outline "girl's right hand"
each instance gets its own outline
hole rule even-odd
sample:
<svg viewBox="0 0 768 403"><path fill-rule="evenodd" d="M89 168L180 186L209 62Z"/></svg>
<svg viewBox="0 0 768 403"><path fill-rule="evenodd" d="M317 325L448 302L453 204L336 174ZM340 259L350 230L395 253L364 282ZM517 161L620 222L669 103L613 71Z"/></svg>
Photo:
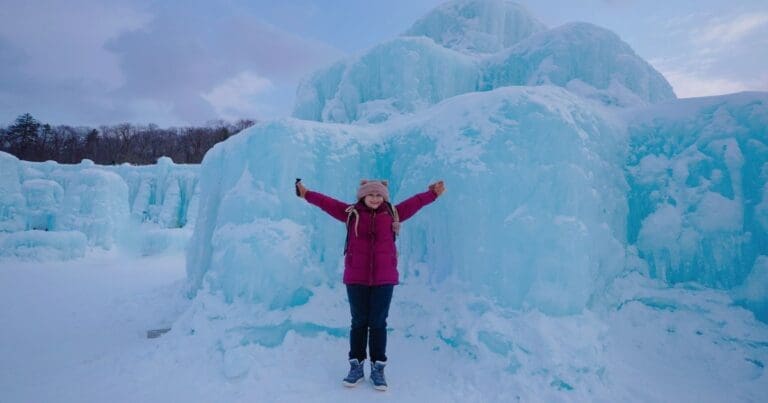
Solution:
<svg viewBox="0 0 768 403"><path fill-rule="evenodd" d="M308 190L303 184L300 180L297 184L296 182L296 188L298 189L299 193L299 197L304 198L305 198L306 193Z"/></svg>

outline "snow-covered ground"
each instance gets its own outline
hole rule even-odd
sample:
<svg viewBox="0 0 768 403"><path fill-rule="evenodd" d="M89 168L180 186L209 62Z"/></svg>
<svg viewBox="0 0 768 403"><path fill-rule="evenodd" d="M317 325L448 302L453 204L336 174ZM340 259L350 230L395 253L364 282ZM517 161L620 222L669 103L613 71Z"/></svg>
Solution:
<svg viewBox="0 0 768 403"><path fill-rule="evenodd" d="M672 288L635 273L617 280L603 297L606 309L561 317L548 316L535 311L504 310L476 297L469 297L454 287L435 290L416 282L397 287L389 322L390 332L388 378L391 388L383 394L365 383L352 390L340 385L346 370L348 308L342 287L317 289L311 303L282 312L291 319L276 327L249 327L248 323L268 323L270 313L252 304L225 304L220 296L209 294L190 300L183 297L184 259L181 254L138 258L111 252L94 252L81 259L60 263L0 261L0 357L0 401L5 402L199 402L344 401L377 400L467 402L478 401L712 401L761 401L768 389L768 326L755 320L751 313L733 305L727 294L689 284ZM148 340L146 331L171 326L175 329L159 338ZM226 333L232 333L236 347L227 346ZM422 313L443 311L442 315L426 316Z"/></svg>
<svg viewBox="0 0 768 403"><path fill-rule="evenodd" d="M113 366L117 361L127 359L132 362L156 346L146 338L146 330L169 326L188 302L179 293L180 280L184 277L184 258L177 255L135 259L129 259L116 253L95 251L86 258L62 262L0 261L0 322L4 328L0 335L0 392L0 402L103 401L121 400L117 393L137 380L120 375L128 368Z"/></svg>

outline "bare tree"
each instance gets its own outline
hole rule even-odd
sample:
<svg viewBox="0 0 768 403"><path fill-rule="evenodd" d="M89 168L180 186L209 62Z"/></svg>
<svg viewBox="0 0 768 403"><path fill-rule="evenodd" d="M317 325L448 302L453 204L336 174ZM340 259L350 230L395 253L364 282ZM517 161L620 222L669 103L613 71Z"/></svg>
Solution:
<svg viewBox="0 0 768 403"><path fill-rule="evenodd" d="M63 125L52 127L47 124L41 124L29 114L18 116L14 125L4 128L0 127L0 150L9 152L20 158L37 161L54 160L63 163L76 163L87 157L99 164L114 164L126 162L137 164L154 164L161 156L168 156L178 163L200 163L208 150L216 144L253 125L256 121L244 119L231 123L220 120L208 122L206 126L163 129L153 124L142 126L126 123L110 126L104 125L97 129L86 127L74 127Z"/></svg>

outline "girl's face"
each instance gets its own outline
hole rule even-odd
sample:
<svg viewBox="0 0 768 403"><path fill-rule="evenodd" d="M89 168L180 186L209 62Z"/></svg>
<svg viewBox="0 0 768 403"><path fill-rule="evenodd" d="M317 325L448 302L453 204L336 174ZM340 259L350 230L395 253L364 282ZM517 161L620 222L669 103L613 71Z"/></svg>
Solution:
<svg viewBox="0 0 768 403"><path fill-rule="evenodd" d="M376 209L382 204L384 200L383 196L377 193L378 194L369 194L364 197L364 202L366 206L372 209Z"/></svg>

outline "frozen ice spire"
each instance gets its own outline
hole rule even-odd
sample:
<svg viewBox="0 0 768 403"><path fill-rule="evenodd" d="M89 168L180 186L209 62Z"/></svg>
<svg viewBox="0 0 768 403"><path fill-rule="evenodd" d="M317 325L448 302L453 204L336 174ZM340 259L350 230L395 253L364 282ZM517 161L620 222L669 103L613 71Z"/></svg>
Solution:
<svg viewBox="0 0 768 403"><path fill-rule="evenodd" d="M513 2L501 0L457 0L442 4L414 23L412 27L403 34L407 36L425 36L433 39L436 43L448 48L462 52L475 54L484 53L493 53L509 47L537 32L543 31L547 28L521 5Z"/></svg>

